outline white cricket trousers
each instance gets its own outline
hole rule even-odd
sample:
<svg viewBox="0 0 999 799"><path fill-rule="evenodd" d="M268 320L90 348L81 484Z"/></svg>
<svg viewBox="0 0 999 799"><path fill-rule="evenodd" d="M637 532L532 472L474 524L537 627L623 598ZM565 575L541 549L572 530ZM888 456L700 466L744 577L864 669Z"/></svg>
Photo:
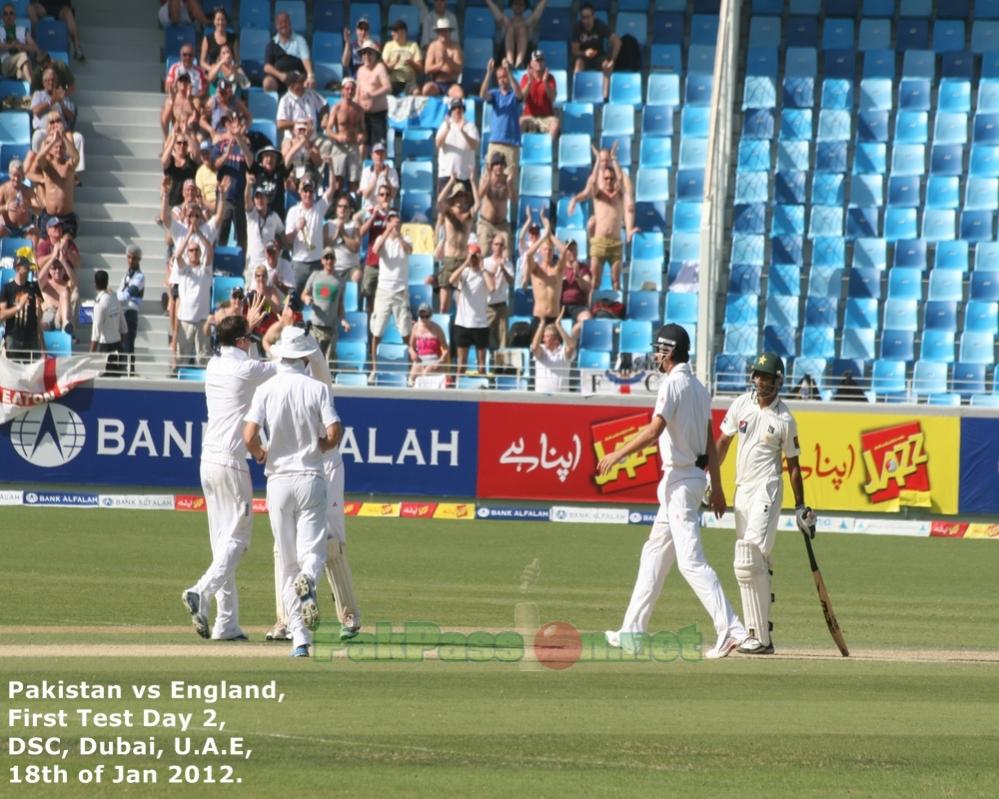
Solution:
<svg viewBox="0 0 999 799"><path fill-rule="evenodd" d="M216 614L212 634L212 638L230 638L240 634L238 593L235 580L235 572L243 555L249 547L252 530L252 482L245 460L218 455L210 461L201 460L200 477L206 501L210 540L213 558L212 563L196 584L195 589L204 597L216 596Z"/></svg>
<svg viewBox="0 0 999 799"><path fill-rule="evenodd" d="M700 503L706 487L706 476L701 472L693 475L666 473L657 488L660 507L648 538L642 549L637 578L621 629L622 633L644 633L648 631L649 621L666 579L675 560L680 572L693 590L710 616L719 640L730 635L740 641L746 637L746 631L727 600L716 573L705 560L700 537Z"/></svg>
<svg viewBox="0 0 999 799"><path fill-rule="evenodd" d="M737 540L745 540L756 545L769 564L775 542L782 501L782 477L752 486L741 486L737 487L733 503L735 519Z"/></svg>
<svg viewBox="0 0 999 799"><path fill-rule="evenodd" d="M315 584L323 568L326 555L326 484L324 478L317 474L270 475L267 484L267 499L270 522L277 547L283 578L282 594L286 619L295 646L312 643L312 633L305 627L300 610L300 603L293 587L294 579L302 573Z"/></svg>

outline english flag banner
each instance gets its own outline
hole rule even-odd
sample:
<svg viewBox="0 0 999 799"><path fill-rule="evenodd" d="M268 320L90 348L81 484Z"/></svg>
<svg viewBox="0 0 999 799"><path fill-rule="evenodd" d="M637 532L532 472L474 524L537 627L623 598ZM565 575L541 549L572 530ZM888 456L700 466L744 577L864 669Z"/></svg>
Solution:
<svg viewBox="0 0 999 799"><path fill-rule="evenodd" d="M59 358L49 357L29 363L18 363L0 356L0 425L10 421L26 413L33 408L64 396L75 387L99 376L105 368L107 354L96 354Z"/></svg>

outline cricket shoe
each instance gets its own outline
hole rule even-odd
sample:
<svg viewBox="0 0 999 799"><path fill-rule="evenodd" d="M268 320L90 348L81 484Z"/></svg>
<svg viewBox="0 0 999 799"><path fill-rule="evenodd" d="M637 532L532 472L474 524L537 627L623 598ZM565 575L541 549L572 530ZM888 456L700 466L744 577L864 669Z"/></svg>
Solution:
<svg viewBox="0 0 999 799"><path fill-rule="evenodd" d="M182 600L185 607L191 616L193 625L198 635L203 638L208 639L210 636L210 632L207 615L202 608L203 604L201 595L197 591L187 590L182 593Z"/></svg>
<svg viewBox="0 0 999 799"><path fill-rule="evenodd" d="M304 574L300 574L295 579L293 586L294 590L300 601L300 610L304 624L310 631L314 631L318 625L319 619L319 610L313 582Z"/></svg>
<svg viewBox="0 0 999 799"><path fill-rule="evenodd" d="M292 652L290 657L295 658L307 658L310 656L309 645L307 644L302 644L295 647Z"/></svg>
<svg viewBox="0 0 999 799"><path fill-rule="evenodd" d="M772 640L769 644L764 644L757 637L750 635L739 646L737 650L740 654L751 655L773 655L775 650Z"/></svg>
<svg viewBox="0 0 999 799"><path fill-rule="evenodd" d="M739 644L737 640L730 636L725 636L716 646L704 653L704 658L710 660L715 660L727 657L731 652L737 648Z"/></svg>
<svg viewBox="0 0 999 799"><path fill-rule="evenodd" d="M642 644L645 634L633 632L625 632L608 630L604 632L605 640L609 646L621 649L630 654L636 654L642 651Z"/></svg>
<svg viewBox="0 0 999 799"><path fill-rule="evenodd" d="M346 641L355 637L359 634L361 627L359 618L349 614L341 625L339 637L340 641Z"/></svg>
<svg viewBox="0 0 999 799"><path fill-rule="evenodd" d="M291 640L291 636L284 622L279 620L265 635L265 640L270 641L284 641Z"/></svg>

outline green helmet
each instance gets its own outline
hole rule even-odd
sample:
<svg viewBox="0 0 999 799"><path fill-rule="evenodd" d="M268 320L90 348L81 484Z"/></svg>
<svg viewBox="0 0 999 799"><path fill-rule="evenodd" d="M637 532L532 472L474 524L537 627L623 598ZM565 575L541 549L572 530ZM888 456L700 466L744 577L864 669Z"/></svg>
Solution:
<svg viewBox="0 0 999 799"><path fill-rule="evenodd" d="M763 353L754 360L752 367L753 374L757 372L765 374L769 374L782 379L784 376L784 365L780 357L775 352L769 351Z"/></svg>

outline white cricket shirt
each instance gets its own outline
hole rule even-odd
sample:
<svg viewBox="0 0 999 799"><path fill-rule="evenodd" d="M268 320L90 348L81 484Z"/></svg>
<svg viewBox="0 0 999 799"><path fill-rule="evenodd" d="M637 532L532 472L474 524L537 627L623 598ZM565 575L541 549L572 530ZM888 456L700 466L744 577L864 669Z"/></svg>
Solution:
<svg viewBox="0 0 999 799"><path fill-rule="evenodd" d="M205 390L208 418L203 436L202 461L212 461L212 456L221 456L223 465L233 458L245 460L248 455L243 439L243 423L256 388L277 372L274 363L249 358L244 351L236 347L222 346L219 354L209 359L205 374Z"/></svg>
<svg viewBox="0 0 999 799"><path fill-rule="evenodd" d="M112 344L120 342L123 334L128 330L121 305L116 296L109 291L102 291L96 299L93 310L93 324L91 341L103 344Z"/></svg>
<svg viewBox="0 0 999 799"><path fill-rule="evenodd" d="M754 392L747 392L736 399L729 408L721 424L721 432L728 437L738 435L738 448L736 466L736 486L753 486L782 477L782 457L797 457L800 453L796 423L788 408L778 397L766 407L760 407Z"/></svg>
<svg viewBox="0 0 999 799"><path fill-rule="evenodd" d="M689 363L683 363L675 366L661 382L653 413L664 419L666 426L658 441L664 471L675 469L696 468L696 459L707 452L707 438L711 407L711 399L708 391L692 372Z"/></svg>

